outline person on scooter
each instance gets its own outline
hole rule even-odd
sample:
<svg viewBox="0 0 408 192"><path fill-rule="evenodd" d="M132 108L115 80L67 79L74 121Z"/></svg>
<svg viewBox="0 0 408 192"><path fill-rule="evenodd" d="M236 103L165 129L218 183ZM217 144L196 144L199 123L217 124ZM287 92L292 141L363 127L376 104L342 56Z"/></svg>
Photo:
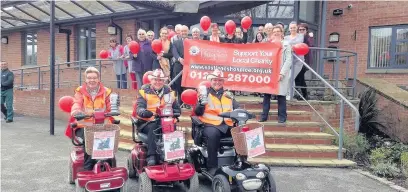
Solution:
<svg viewBox="0 0 408 192"><path fill-rule="evenodd" d="M155 69L152 74L148 76L150 84L144 84L138 92L137 101L137 107L136 111L139 122L137 126L140 127L144 124L154 120L154 116L157 107L163 107L166 105L171 105L173 109L173 114L181 114L180 106L175 96L175 92L167 85L165 85L165 81L169 80L168 78L161 69ZM153 131L157 128L157 124L151 123L143 127L140 131L148 135L148 140L147 165L150 166L155 165L157 161L157 155L156 148L155 136Z"/></svg>
<svg viewBox="0 0 408 192"><path fill-rule="evenodd" d="M233 97L231 92L225 91L223 87L225 79L222 71L217 69L207 76L207 80L211 81L211 87L207 90L207 94L205 93L200 93L199 100L199 104L196 105L194 112L205 125L203 130L203 134L207 140L207 146L208 158L207 165L209 173L214 174L218 166L218 161L217 156L221 138L231 136L230 130L233 125L232 119L223 118L218 116L220 113L233 111L235 109L239 108L239 104Z"/></svg>
<svg viewBox="0 0 408 192"><path fill-rule="evenodd" d="M84 114L91 114L95 111L100 111L111 112L110 95L112 90L104 86L100 81L100 72L94 67L88 67L85 71L85 83L81 86L75 89L74 102L70 112L72 116ZM84 153L84 170L92 170L97 161L92 159L91 155ZM79 122L77 126L82 128L86 126L91 126L94 122L92 118L88 119L85 119ZM79 129L76 134L78 137L82 138L84 150L85 151L84 129Z"/></svg>

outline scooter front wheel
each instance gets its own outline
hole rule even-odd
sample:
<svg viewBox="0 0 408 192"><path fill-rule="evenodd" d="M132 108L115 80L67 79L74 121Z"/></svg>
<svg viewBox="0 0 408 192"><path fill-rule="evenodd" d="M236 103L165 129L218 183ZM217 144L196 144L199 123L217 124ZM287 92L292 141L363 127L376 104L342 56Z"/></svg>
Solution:
<svg viewBox="0 0 408 192"><path fill-rule="evenodd" d="M141 192L151 192L153 191L152 184L151 180L150 179L145 172L144 172L139 175L139 182L138 180L139 186L138 191Z"/></svg>
<svg viewBox="0 0 408 192"><path fill-rule="evenodd" d="M199 184L198 173L196 173L188 180L184 182L186 183L184 183L187 189L187 192L194 192L199 191Z"/></svg>
<svg viewBox="0 0 408 192"><path fill-rule="evenodd" d="M267 185L264 185L262 192L275 192L277 191L276 186L276 184L272 174L270 173L268 173L266 180L267 178Z"/></svg>
<svg viewBox="0 0 408 192"><path fill-rule="evenodd" d="M215 192L230 192L231 190L229 183L226 177L222 175L219 174L215 176L212 182L212 191Z"/></svg>

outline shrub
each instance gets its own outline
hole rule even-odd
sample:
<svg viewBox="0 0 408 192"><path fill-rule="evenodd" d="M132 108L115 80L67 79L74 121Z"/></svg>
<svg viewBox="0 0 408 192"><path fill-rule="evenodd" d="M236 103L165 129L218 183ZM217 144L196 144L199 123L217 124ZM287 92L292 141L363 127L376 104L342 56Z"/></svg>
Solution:
<svg viewBox="0 0 408 192"><path fill-rule="evenodd" d="M343 139L343 146L346 150L346 158L351 158L352 160L359 161L365 163L366 163L370 146L368 141L364 135L362 134L344 134ZM339 143L338 138L336 138L335 143L337 146Z"/></svg>
<svg viewBox="0 0 408 192"><path fill-rule="evenodd" d="M386 177L393 177L391 178L398 177L400 174L400 170L395 163L387 162L382 162L378 164L370 166L370 169L371 167L373 173L379 176Z"/></svg>
<svg viewBox="0 0 408 192"><path fill-rule="evenodd" d="M390 162L389 159L390 156L392 152L389 148L380 147L382 148L377 148L371 151L370 157L369 157L371 165L375 166L382 163Z"/></svg>
<svg viewBox="0 0 408 192"><path fill-rule="evenodd" d="M383 137L388 137L380 130L383 129L383 131L386 127L377 119L380 114L380 110L376 107L378 99L376 98L376 94L375 90L371 88L367 88L360 96L359 108L360 118L360 124L359 131L360 133L364 133L367 137L371 138L374 135L379 135Z"/></svg>
<svg viewBox="0 0 408 192"><path fill-rule="evenodd" d="M407 179L408 179L408 152L402 152L401 155L400 160L401 158L401 168L402 172Z"/></svg>

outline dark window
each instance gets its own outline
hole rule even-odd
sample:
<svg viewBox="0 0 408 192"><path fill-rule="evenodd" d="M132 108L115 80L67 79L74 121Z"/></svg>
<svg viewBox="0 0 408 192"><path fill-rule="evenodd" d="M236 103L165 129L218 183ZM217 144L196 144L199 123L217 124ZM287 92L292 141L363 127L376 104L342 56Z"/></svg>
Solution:
<svg viewBox="0 0 408 192"><path fill-rule="evenodd" d="M79 26L77 30L77 58L78 61L96 59L96 27L94 26Z"/></svg>
<svg viewBox="0 0 408 192"><path fill-rule="evenodd" d="M23 40L24 46L24 59L25 57L24 65L37 65L37 33L33 32L28 32L23 34L24 42Z"/></svg>

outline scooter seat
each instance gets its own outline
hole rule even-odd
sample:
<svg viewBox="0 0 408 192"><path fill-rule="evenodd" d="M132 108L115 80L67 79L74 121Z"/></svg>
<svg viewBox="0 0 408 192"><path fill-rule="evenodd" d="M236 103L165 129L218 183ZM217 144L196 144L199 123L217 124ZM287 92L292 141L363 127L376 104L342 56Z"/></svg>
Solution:
<svg viewBox="0 0 408 192"><path fill-rule="evenodd" d="M146 144L148 143L148 136L146 134L139 132L138 135L138 140Z"/></svg>

